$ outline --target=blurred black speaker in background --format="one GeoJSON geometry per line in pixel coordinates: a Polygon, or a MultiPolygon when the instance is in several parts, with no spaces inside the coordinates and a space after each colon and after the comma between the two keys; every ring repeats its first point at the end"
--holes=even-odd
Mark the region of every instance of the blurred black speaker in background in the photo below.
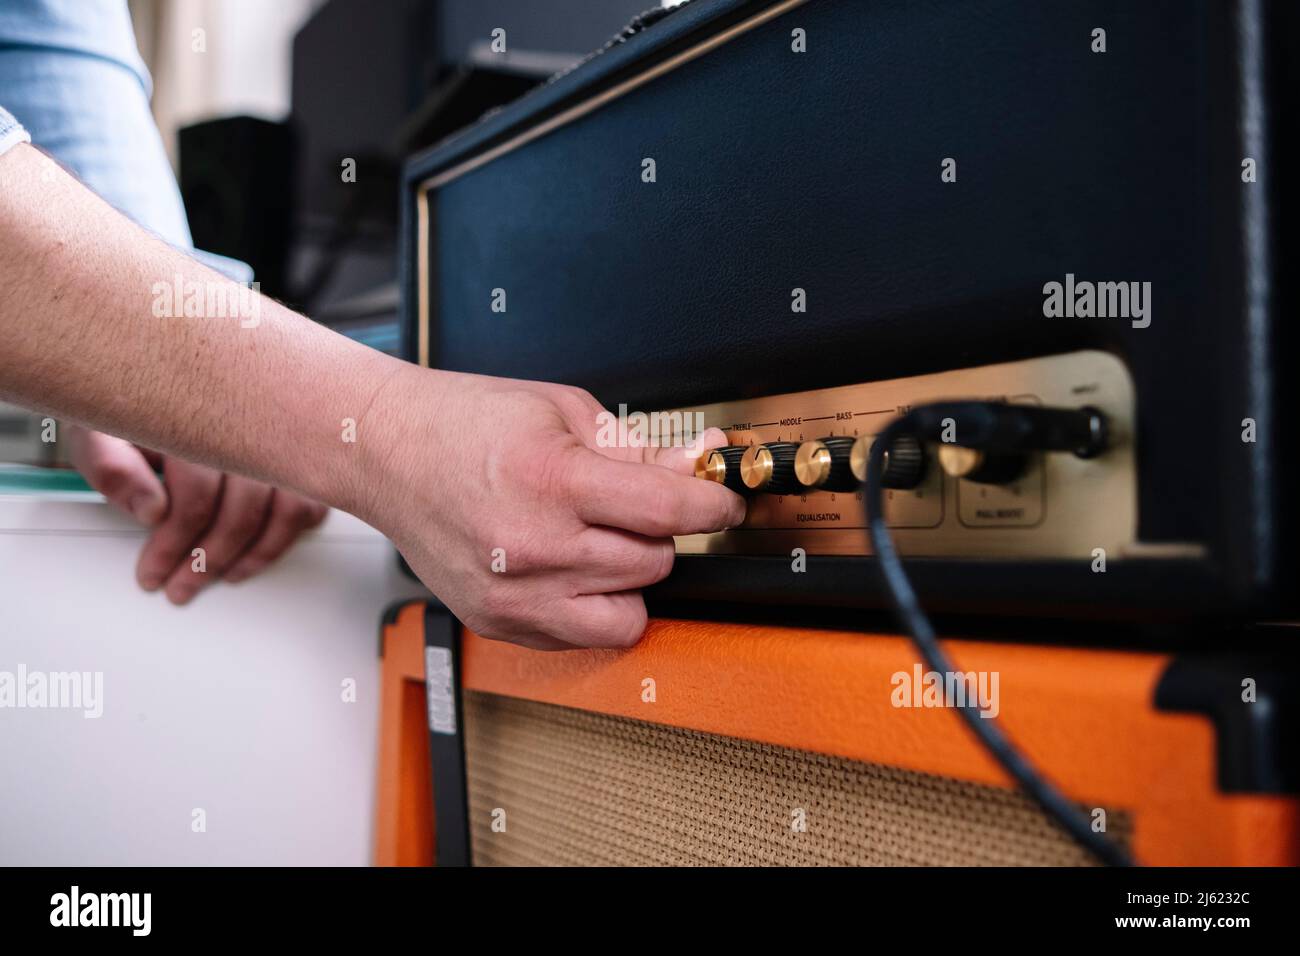
{"type": "Polygon", "coordinates": [[[292,175],[293,165],[293,143],[289,125],[243,116],[217,119],[182,128],[179,132],[180,188],[196,248],[241,260],[251,265],[262,292],[282,299],[291,299],[286,270],[293,225],[292,175]]]}
{"type": "Polygon", "coordinates": [[[317,7],[293,40],[291,114],[284,124],[237,116],[196,124],[180,131],[180,185],[197,247],[249,262],[262,289],[323,323],[384,350],[398,351],[396,264],[400,169],[405,159],[520,96],[603,45],[652,0],[398,0],[328,0],[317,7]],[[509,34],[505,51],[492,48],[493,31],[500,28],[509,34]]]}

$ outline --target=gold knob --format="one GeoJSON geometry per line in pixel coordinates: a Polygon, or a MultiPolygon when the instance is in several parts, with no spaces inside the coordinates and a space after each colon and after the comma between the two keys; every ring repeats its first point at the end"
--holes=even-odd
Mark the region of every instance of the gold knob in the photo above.
{"type": "Polygon", "coordinates": [[[748,448],[741,459],[740,468],[741,479],[746,486],[752,490],[762,490],[771,480],[773,469],[773,459],[770,451],[760,444],[748,448]]]}
{"type": "Polygon", "coordinates": [[[725,483],[727,474],[727,464],[723,455],[718,449],[713,449],[704,454],[696,463],[695,470],[696,477],[720,483],[725,483]]]}
{"type": "Polygon", "coordinates": [[[939,444],[938,455],[939,462],[945,473],[954,478],[963,478],[978,470],[985,461],[985,453],[981,450],[969,448],[949,443],[939,444]]]}
{"type": "Polygon", "coordinates": [[[830,475],[832,463],[831,452],[822,441],[813,440],[802,443],[797,450],[794,465],[796,476],[802,485],[812,488],[820,487],[830,475]]]}
{"type": "Polygon", "coordinates": [[[709,450],[696,462],[695,473],[697,477],[717,482],[739,494],[746,495],[751,492],[742,481],[740,463],[747,448],[737,445],[727,445],[709,450]]]}
{"type": "Polygon", "coordinates": [[[740,460],[740,474],[743,484],[751,491],[779,495],[793,494],[800,489],[794,473],[794,460],[796,456],[796,445],[788,442],[771,442],[749,447],[740,460]]]}
{"type": "Polygon", "coordinates": [[[865,482],[866,478],[867,465],[871,448],[874,441],[874,436],[863,435],[857,438],[852,447],[850,457],[850,467],[855,478],[860,482],[865,482]]]}
{"type": "Polygon", "coordinates": [[[805,442],[799,446],[794,459],[795,478],[807,489],[820,489],[831,492],[843,492],[855,490],[859,482],[851,473],[850,456],[855,440],[847,436],[829,436],[805,442]]]}
{"type": "Polygon", "coordinates": [[[991,452],[963,447],[947,443],[939,446],[939,462],[944,471],[952,477],[985,484],[1005,484],[1013,482],[1022,476],[1030,464],[1030,456],[1019,453],[991,452]]]}

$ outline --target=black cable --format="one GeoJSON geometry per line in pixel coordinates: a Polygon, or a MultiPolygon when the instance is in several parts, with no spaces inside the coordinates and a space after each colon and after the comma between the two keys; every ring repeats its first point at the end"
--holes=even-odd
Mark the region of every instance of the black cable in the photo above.
{"type": "MultiPolygon", "coordinates": [[[[956,670],[938,643],[932,623],[921,606],[896,551],[885,520],[882,481],[886,451],[899,437],[910,436],[925,441],[939,439],[946,425],[957,433],[949,439],[965,447],[1010,452],[1069,450],[1086,457],[1105,449],[1105,418],[1090,410],[1046,409],[986,402],[955,402],[921,406],[896,419],[879,434],[871,447],[866,471],[865,488],[869,535],[898,618],[930,670],[945,675],[956,670]]],[[[997,718],[981,717],[978,702],[966,701],[957,708],[972,733],[1006,771],[1070,837],[1108,866],[1131,866],[1133,860],[1124,848],[1093,830],[1079,810],[1022,755],[997,724],[997,718]]]]}

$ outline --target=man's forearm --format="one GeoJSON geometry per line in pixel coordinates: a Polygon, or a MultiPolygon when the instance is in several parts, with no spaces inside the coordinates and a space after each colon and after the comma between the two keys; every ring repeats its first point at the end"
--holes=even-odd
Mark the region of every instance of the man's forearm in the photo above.
{"type": "Polygon", "coordinates": [[[0,396],[183,457],[291,487],[315,498],[354,511],[360,502],[360,457],[380,453],[366,438],[366,414],[388,378],[410,367],[346,339],[225,279],[128,222],[33,147],[19,146],[0,158],[0,343],[0,396]]]}

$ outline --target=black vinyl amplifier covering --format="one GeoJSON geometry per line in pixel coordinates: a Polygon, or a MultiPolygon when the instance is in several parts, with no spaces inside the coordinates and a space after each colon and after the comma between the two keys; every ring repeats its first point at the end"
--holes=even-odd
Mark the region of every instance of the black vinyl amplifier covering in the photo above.
{"type": "MultiPolygon", "coordinates": [[[[1296,510],[1282,477],[1294,474],[1294,324],[1280,320],[1295,297],[1275,279],[1294,243],[1283,219],[1295,190],[1281,173],[1280,118],[1294,115],[1296,10],[1288,3],[1205,0],[1099,0],[1067,4],[1009,0],[813,0],[803,3],[694,0],[408,164],[405,175],[403,288],[408,356],[445,369],[581,384],[609,407],[662,408],[891,378],[1089,348],[1113,351],[1129,365],[1138,393],[1139,533],[1143,541],[1203,543],[1204,560],[1130,562],[1104,575],[1081,575],[1076,566],[918,562],[918,586],[936,608],[1033,612],[1064,607],[1082,614],[1283,612],[1295,559],[1296,510]],[[1150,319],[1045,317],[1044,283],[1078,280],[1150,282],[1150,319]],[[806,290],[807,312],[791,312],[793,288],[806,290]],[[1257,441],[1241,441],[1244,418],[1256,421],[1257,441]],[[492,311],[494,289],[506,290],[507,311],[492,311]],[[955,159],[956,182],[941,177],[945,159],[955,159]],[[1242,182],[1245,158],[1253,160],[1255,183],[1242,182]],[[794,30],[802,30],[807,52],[793,51],[794,30]],[[645,158],[654,159],[654,183],[643,179],[645,158]],[[1105,52],[1095,52],[1097,28],[1105,30],[1105,52]]],[[[786,559],[683,557],[662,593],[691,598],[869,605],[879,599],[867,559],[817,558],[806,575],[789,575],[786,559]]]]}

